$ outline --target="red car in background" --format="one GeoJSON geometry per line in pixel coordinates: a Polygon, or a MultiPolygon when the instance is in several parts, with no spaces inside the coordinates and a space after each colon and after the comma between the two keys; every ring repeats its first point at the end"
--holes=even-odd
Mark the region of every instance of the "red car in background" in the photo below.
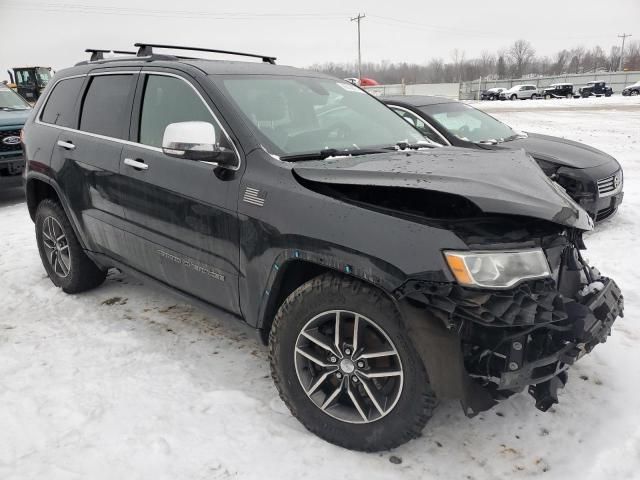
{"type": "Polygon", "coordinates": [[[363,77],[359,79],[357,78],[346,78],[345,80],[350,82],[354,84],[355,85],[364,87],[367,86],[375,86],[379,85],[379,83],[373,79],[364,77],[363,77]]]}

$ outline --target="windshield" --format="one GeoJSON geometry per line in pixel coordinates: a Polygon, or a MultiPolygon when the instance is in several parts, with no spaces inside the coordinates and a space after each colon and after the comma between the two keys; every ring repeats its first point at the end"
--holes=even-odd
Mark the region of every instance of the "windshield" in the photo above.
{"type": "Polygon", "coordinates": [[[494,118],[483,112],[463,103],[455,102],[423,106],[419,108],[452,134],[463,140],[473,142],[498,142],[510,140],[517,137],[519,135],[508,126],[500,122],[494,118]]]}
{"type": "Polygon", "coordinates": [[[9,111],[18,110],[26,110],[30,108],[30,105],[21,97],[10,89],[0,89],[0,110],[9,111]]]}
{"type": "Polygon", "coordinates": [[[332,79],[286,76],[226,76],[221,80],[213,78],[228,94],[271,153],[283,156],[307,154],[331,149],[351,151],[393,146],[400,142],[413,144],[427,141],[418,131],[381,103],[350,83],[332,79]]]}

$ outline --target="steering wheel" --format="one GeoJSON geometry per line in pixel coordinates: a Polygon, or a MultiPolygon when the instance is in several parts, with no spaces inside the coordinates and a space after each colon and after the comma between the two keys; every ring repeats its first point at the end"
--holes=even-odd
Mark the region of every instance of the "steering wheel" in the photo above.
{"type": "Polygon", "coordinates": [[[352,128],[344,122],[337,122],[326,128],[327,134],[327,139],[333,139],[344,140],[351,137],[352,132],[352,128]]]}
{"type": "Polygon", "coordinates": [[[467,125],[463,125],[456,131],[458,132],[458,136],[463,137],[468,137],[468,135],[470,132],[470,130],[468,126],[467,125]]]}

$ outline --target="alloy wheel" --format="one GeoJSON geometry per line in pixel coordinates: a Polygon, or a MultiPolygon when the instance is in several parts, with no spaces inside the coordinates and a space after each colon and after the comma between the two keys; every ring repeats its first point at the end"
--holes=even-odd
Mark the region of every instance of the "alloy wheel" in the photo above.
{"type": "Polygon", "coordinates": [[[55,273],[63,279],[69,275],[71,266],[71,260],[69,246],[66,236],[59,222],[53,217],[47,216],[42,225],[43,244],[48,262],[55,273]]]}
{"type": "Polygon", "coordinates": [[[315,316],[303,327],[297,338],[295,349],[295,367],[298,379],[307,396],[323,412],[343,422],[366,424],[380,419],[392,411],[401,396],[403,384],[403,368],[397,349],[387,334],[372,320],[355,312],[344,310],[330,310],[315,316]]]}

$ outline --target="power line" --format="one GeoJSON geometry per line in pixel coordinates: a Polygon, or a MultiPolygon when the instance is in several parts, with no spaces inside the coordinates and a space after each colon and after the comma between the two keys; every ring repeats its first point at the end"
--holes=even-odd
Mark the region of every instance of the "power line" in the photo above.
{"type": "Polygon", "coordinates": [[[624,51],[625,41],[627,37],[631,37],[633,35],[624,33],[622,35],[618,35],[618,38],[622,38],[622,44],[620,58],[619,70],[623,72],[624,66],[624,61],[623,63],[624,55],[624,51]]]}
{"type": "Polygon", "coordinates": [[[60,12],[81,14],[98,15],[135,16],[177,18],[201,18],[227,20],[244,20],[274,18],[289,19],[335,19],[343,17],[346,13],[313,13],[303,12],[283,13],[261,12],[215,12],[203,10],[169,10],[100,6],[77,3],[53,4],[54,3],[43,4],[14,0],[8,0],[6,4],[9,8],[32,11],[56,13],[60,12]]]}
{"type": "Polygon", "coordinates": [[[357,17],[351,18],[351,21],[357,21],[357,25],[358,47],[358,78],[361,82],[362,77],[361,72],[361,32],[360,30],[361,20],[366,17],[366,15],[358,13],[357,17]]]}

